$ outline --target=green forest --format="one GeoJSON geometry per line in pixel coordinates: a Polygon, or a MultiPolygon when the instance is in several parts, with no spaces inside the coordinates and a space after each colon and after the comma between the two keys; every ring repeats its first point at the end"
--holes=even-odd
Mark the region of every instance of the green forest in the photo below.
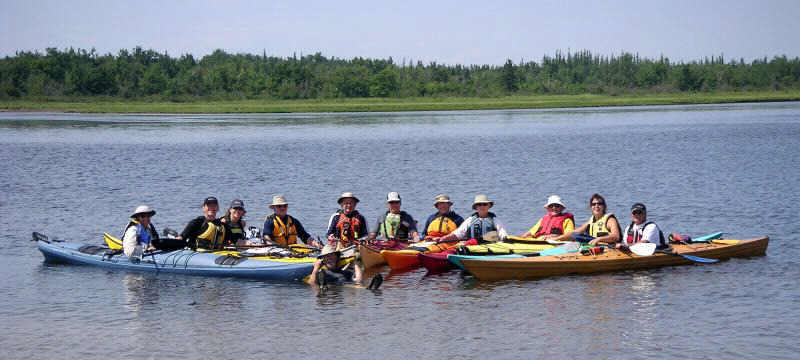
{"type": "Polygon", "coordinates": [[[97,97],[130,100],[147,99],[165,101],[268,99],[284,100],[297,99],[469,97],[498,97],[512,95],[542,95],[655,93],[800,90],[800,59],[783,56],[766,57],[748,62],[715,56],[689,62],[674,62],[666,57],[651,59],[628,53],[610,56],[593,54],[588,51],[557,53],[537,61],[506,61],[504,65],[451,65],[382,59],[361,58],[343,59],[316,54],[285,57],[250,54],[233,54],[220,50],[198,59],[189,54],[173,57],[168,54],[136,47],[113,54],[100,54],[94,50],[48,48],[44,53],[23,51],[0,59],[0,100],[37,100],[97,97]]]}

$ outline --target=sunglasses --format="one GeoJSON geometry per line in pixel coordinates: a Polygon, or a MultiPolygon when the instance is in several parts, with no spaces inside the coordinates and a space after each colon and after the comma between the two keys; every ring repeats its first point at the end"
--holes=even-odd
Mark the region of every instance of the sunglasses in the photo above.
{"type": "Polygon", "coordinates": [[[476,207],[489,206],[489,204],[487,203],[480,203],[475,205],[476,207]]]}
{"type": "Polygon", "coordinates": [[[631,212],[633,213],[631,214],[636,215],[640,215],[644,213],[642,210],[635,210],[631,212]]]}
{"type": "Polygon", "coordinates": [[[275,208],[285,208],[289,205],[284,204],[282,205],[274,205],[275,208]]]}
{"type": "Polygon", "coordinates": [[[594,202],[589,205],[593,206],[605,206],[605,203],[601,202],[594,202]]]}
{"type": "Polygon", "coordinates": [[[547,207],[549,208],[561,208],[564,207],[558,204],[552,204],[547,207]]]}

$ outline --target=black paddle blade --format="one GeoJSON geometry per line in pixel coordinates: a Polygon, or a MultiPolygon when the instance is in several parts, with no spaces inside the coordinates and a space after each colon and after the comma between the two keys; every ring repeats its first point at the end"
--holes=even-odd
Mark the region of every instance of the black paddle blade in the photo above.
{"type": "Polygon", "coordinates": [[[32,240],[30,241],[42,241],[48,243],[50,243],[49,239],[46,235],[36,232],[32,232],[32,240]]]}
{"type": "Polygon", "coordinates": [[[372,290],[378,290],[382,284],[383,280],[382,274],[378,273],[373,277],[368,286],[367,289],[372,290]]]}

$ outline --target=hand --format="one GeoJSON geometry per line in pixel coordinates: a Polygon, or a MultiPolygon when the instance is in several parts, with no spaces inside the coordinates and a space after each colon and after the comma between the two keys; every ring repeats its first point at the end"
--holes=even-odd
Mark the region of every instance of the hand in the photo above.
{"type": "Polygon", "coordinates": [[[593,246],[597,245],[598,241],[599,243],[598,239],[594,239],[590,241],[589,240],[588,244],[593,246]]]}

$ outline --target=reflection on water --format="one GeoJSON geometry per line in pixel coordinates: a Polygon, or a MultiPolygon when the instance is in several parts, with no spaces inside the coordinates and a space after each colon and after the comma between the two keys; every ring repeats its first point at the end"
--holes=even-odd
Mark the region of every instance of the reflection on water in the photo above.
{"type": "Polygon", "coordinates": [[[800,350],[793,336],[800,332],[795,309],[799,234],[800,193],[795,189],[800,170],[795,163],[800,127],[800,103],[537,111],[499,111],[378,114],[179,115],[0,114],[0,162],[8,164],[0,176],[0,272],[0,316],[8,325],[0,339],[0,348],[12,358],[108,358],[110,346],[115,358],[167,357],[172,358],[461,358],[794,358],[800,350]],[[402,193],[404,210],[421,220],[434,211],[430,200],[439,192],[449,193],[461,215],[470,215],[474,193],[486,191],[496,204],[492,209],[515,235],[524,232],[543,214],[542,203],[549,194],[559,194],[579,221],[588,218],[587,198],[599,191],[625,226],[631,202],[645,201],[649,217],[666,230],[698,234],[723,230],[740,239],[766,233],[772,237],[767,257],[726,261],[713,265],[522,281],[479,282],[456,271],[428,276],[423,268],[391,273],[384,267],[364,274],[367,280],[378,270],[386,277],[380,292],[349,285],[332,287],[324,293],[304,284],[158,274],[125,273],[86,267],[46,264],[30,242],[31,230],[69,241],[100,243],[103,231],[119,232],[134,205],[146,203],[156,209],[155,226],[179,229],[199,213],[199,202],[210,194],[226,203],[240,197],[248,206],[247,221],[261,226],[273,194],[288,195],[292,212],[312,234],[322,236],[341,191],[357,191],[360,209],[373,227],[389,190],[402,193]],[[96,340],[114,338],[113,346],[96,340]]]}

